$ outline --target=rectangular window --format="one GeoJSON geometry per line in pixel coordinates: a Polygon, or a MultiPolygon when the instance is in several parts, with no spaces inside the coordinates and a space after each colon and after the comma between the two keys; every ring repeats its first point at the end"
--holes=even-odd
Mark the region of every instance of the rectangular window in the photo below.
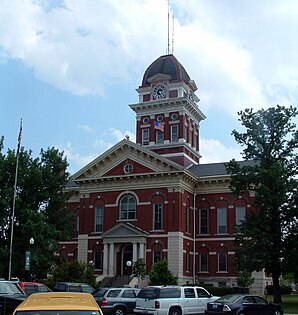
{"type": "Polygon", "coordinates": [[[154,263],[158,262],[162,260],[162,252],[159,250],[154,250],[153,253],[153,261],[154,263]]]}
{"type": "Polygon", "coordinates": [[[202,234],[208,234],[208,209],[200,209],[199,213],[200,217],[199,220],[200,218],[200,228],[199,233],[202,234]]]}
{"type": "Polygon", "coordinates": [[[190,208],[188,207],[186,207],[185,214],[185,228],[186,232],[189,232],[189,228],[190,224],[189,225],[190,221],[190,208]]]}
{"type": "Polygon", "coordinates": [[[95,208],[95,232],[102,232],[103,230],[103,207],[99,207],[95,208]]]}
{"type": "Polygon", "coordinates": [[[227,209],[225,208],[218,208],[217,211],[217,222],[218,234],[226,234],[227,232],[227,209]]]}
{"type": "Polygon", "coordinates": [[[208,254],[206,253],[201,253],[200,256],[200,271],[203,272],[208,272],[208,254]]]}
{"type": "Polygon", "coordinates": [[[142,129],[142,145],[149,145],[149,129],[142,129]]]}
{"type": "Polygon", "coordinates": [[[179,129],[178,125],[172,125],[171,128],[171,142],[173,143],[177,143],[179,140],[179,129]]]}
{"type": "Polygon", "coordinates": [[[236,207],[236,226],[240,226],[245,219],[245,207],[236,207]]]}
{"type": "Polygon", "coordinates": [[[188,250],[186,253],[186,271],[190,271],[190,254],[188,250]]]}
{"type": "Polygon", "coordinates": [[[185,298],[196,298],[194,289],[192,288],[185,288],[184,290],[185,298]]]}
{"type": "Polygon", "coordinates": [[[162,204],[154,204],[153,207],[153,218],[154,216],[153,229],[156,230],[161,230],[162,228],[162,204]]]}
{"type": "Polygon", "coordinates": [[[94,268],[97,269],[102,269],[102,253],[99,251],[95,251],[94,254],[94,268]]]}
{"type": "Polygon", "coordinates": [[[79,215],[77,215],[76,218],[76,229],[75,236],[77,237],[79,234],[80,220],[79,215]]]}
{"type": "Polygon", "coordinates": [[[218,271],[224,272],[222,271],[227,271],[227,254],[225,253],[219,253],[218,256],[218,271]]]}
{"type": "Polygon", "coordinates": [[[164,132],[160,131],[161,130],[156,130],[156,143],[159,144],[163,144],[164,142],[164,132]]]}

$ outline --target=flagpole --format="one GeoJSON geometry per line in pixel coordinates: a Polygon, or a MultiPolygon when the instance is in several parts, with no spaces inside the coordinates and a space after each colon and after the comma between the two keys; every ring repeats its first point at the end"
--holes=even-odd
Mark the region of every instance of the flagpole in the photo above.
{"type": "Polygon", "coordinates": [[[20,148],[22,133],[22,120],[21,118],[20,129],[18,139],[18,144],[16,160],[15,179],[14,185],[13,204],[12,208],[11,225],[10,241],[9,254],[9,261],[8,280],[12,279],[11,278],[12,262],[12,257],[13,237],[14,229],[15,209],[16,198],[17,180],[18,174],[19,154],[20,148]]]}

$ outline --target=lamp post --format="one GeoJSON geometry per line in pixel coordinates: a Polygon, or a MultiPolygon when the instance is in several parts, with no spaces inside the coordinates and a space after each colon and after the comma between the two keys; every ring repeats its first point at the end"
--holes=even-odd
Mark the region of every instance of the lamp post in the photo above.
{"type": "Polygon", "coordinates": [[[129,282],[130,278],[130,267],[132,266],[132,262],[131,261],[127,261],[126,264],[126,265],[128,268],[128,286],[129,284],[130,280],[129,282]]]}
{"type": "Polygon", "coordinates": [[[29,256],[29,281],[32,281],[31,269],[32,257],[32,248],[34,244],[35,241],[33,237],[31,237],[29,241],[30,245],[29,256]]]}

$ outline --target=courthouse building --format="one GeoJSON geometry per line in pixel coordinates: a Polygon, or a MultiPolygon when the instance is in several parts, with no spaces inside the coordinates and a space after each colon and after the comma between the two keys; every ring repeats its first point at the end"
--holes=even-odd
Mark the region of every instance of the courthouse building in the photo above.
{"type": "Polygon", "coordinates": [[[193,283],[212,284],[216,286],[236,286],[234,263],[233,241],[235,236],[235,226],[243,220],[247,209],[252,206],[252,196],[246,193],[236,197],[232,195],[229,188],[230,178],[226,171],[224,163],[200,164],[200,125],[206,117],[200,109],[196,84],[176,58],[170,54],[158,58],[145,71],[140,85],[137,89],[138,103],[129,105],[136,115],[136,143],[131,142],[128,138],[119,142],[73,175],[67,188],[73,192],[68,204],[76,217],[76,224],[72,239],[60,243],[60,256],[68,260],[76,259],[87,262],[93,261],[98,279],[131,274],[130,264],[141,258],[146,259],[146,267],[148,273],[154,263],[167,258],[169,268],[178,278],[179,284],[193,283]]]}

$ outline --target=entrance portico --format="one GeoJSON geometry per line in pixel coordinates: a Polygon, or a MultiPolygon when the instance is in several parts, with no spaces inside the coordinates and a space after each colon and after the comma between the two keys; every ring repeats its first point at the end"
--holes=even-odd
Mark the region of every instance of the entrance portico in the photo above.
{"type": "Polygon", "coordinates": [[[131,273],[131,268],[129,271],[126,265],[127,261],[131,261],[133,263],[141,258],[145,259],[146,242],[147,232],[140,229],[130,223],[120,223],[115,226],[111,229],[102,234],[104,247],[103,260],[103,275],[111,277],[117,274],[123,275],[126,274],[131,273]]]}

